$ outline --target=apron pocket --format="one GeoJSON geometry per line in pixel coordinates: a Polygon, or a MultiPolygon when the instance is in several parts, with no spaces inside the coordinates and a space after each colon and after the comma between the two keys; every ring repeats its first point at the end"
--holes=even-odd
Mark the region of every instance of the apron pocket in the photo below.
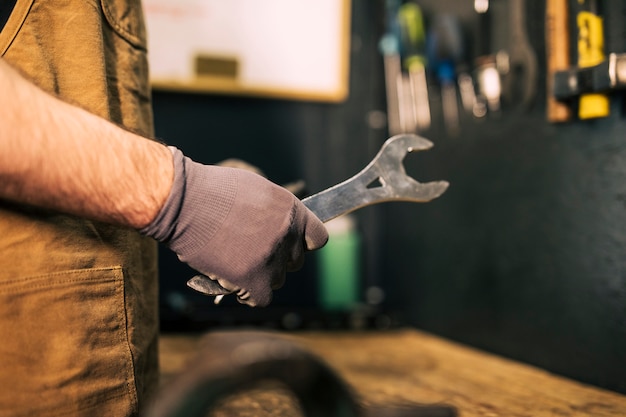
{"type": "Polygon", "coordinates": [[[129,415],[137,410],[137,402],[132,357],[127,337],[123,271],[121,267],[67,271],[0,282],[0,325],[3,335],[0,347],[0,416],[36,415],[40,416],[93,415],[96,409],[98,415],[129,415]]]}

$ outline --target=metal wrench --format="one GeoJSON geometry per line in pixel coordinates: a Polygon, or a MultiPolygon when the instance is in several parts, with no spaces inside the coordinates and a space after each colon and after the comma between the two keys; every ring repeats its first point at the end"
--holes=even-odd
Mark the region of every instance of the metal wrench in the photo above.
{"type": "Polygon", "coordinates": [[[523,108],[529,108],[536,96],[538,65],[536,55],[530,44],[527,34],[526,8],[526,4],[525,0],[509,0],[509,18],[510,32],[508,50],[508,72],[504,77],[503,84],[503,96],[510,103],[514,103],[519,102],[523,108]]]}
{"type": "MultiPolygon", "coordinates": [[[[433,200],[443,194],[450,184],[446,181],[435,181],[422,184],[406,174],[403,164],[403,160],[407,153],[429,149],[433,146],[432,142],[413,134],[401,134],[389,138],[383,145],[378,153],[370,163],[357,174],[345,181],[304,199],[302,201],[321,221],[326,222],[334,218],[366,206],[383,202],[393,201],[426,202],[433,200]]],[[[217,282],[203,275],[197,275],[187,282],[188,286],[207,295],[217,296],[215,302],[219,303],[223,295],[231,293],[217,282]]]]}
{"type": "Polygon", "coordinates": [[[429,149],[433,146],[432,142],[414,134],[405,134],[392,137],[386,141],[372,161],[359,173],[345,181],[304,199],[301,201],[324,222],[366,206],[382,202],[393,201],[428,202],[440,196],[447,188],[449,183],[445,181],[437,181],[426,183],[421,183],[407,175],[402,162],[407,153],[429,149]]]}

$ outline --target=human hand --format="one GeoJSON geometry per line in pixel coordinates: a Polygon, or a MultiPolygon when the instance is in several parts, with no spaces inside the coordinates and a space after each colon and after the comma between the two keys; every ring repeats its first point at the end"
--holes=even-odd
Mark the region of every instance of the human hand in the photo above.
{"type": "Polygon", "coordinates": [[[271,302],[273,290],[283,286],[287,272],[299,269],[303,264],[305,251],[318,249],[326,243],[328,235],[323,223],[290,192],[254,173],[240,169],[199,164],[184,156],[180,150],[170,147],[174,158],[175,178],[169,197],[158,215],[141,233],[152,237],[165,244],[177,254],[179,259],[199,272],[216,280],[223,287],[236,293],[240,302],[252,306],[265,306],[271,302]]]}

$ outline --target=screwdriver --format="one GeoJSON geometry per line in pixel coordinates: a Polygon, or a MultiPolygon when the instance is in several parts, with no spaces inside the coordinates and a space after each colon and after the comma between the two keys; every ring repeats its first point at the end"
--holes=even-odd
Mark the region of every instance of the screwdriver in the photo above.
{"type": "MultiPolygon", "coordinates": [[[[577,14],[577,22],[579,34],[578,43],[578,66],[582,68],[589,67],[599,64],[604,60],[604,45],[603,22],[598,13],[598,5],[596,1],[592,0],[577,0],[580,8],[577,14]]],[[[610,114],[609,98],[608,95],[600,93],[588,93],[581,95],[579,102],[579,119],[586,119],[606,117],[610,114]]]]}
{"type": "Polygon", "coordinates": [[[459,118],[456,89],[455,85],[456,73],[456,65],[462,55],[462,41],[461,37],[460,26],[455,16],[448,14],[437,15],[429,32],[428,41],[428,51],[429,61],[440,83],[445,126],[448,133],[452,136],[458,135],[459,131],[459,118]]]}
{"type": "Polygon", "coordinates": [[[387,103],[387,112],[388,128],[390,136],[403,133],[400,118],[399,85],[402,81],[399,33],[399,29],[397,21],[397,12],[400,5],[399,0],[385,0],[386,12],[386,31],[381,38],[379,42],[379,49],[383,56],[385,79],[385,84],[387,103]]]}
{"type": "Polygon", "coordinates": [[[492,52],[492,8],[489,0],[475,0],[474,9],[477,14],[478,22],[475,40],[475,70],[478,92],[473,113],[475,117],[484,117],[488,111],[498,115],[500,111],[500,100],[502,92],[502,86],[500,70],[501,63],[507,59],[502,59],[503,52],[492,52]]]}
{"type": "Polygon", "coordinates": [[[420,8],[416,3],[411,1],[403,4],[398,11],[398,19],[401,37],[401,53],[403,60],[404,67],[408,73],[410,89],[411,102],[414,114],[416,127],[418,131],[427,130],[430,126],[431,120],[426,73],[426,35],[422,12],[420,8]]]}

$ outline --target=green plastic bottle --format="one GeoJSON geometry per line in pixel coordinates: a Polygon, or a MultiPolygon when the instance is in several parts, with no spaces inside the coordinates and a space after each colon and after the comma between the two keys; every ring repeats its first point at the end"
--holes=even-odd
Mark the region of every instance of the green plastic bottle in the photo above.
{"type": "Polygon", "coordinates": [[[349,311],[357,304],[360,290],[359,280],[360,274],[360,239],[357,231],[355,218],[349,215],[344,215],[330,221],[325,224],[329,234],[329,242],[318,252],[318,269],[319,273],[318,288],[319,305],[325,310],[338,311],[349,311]]]}

